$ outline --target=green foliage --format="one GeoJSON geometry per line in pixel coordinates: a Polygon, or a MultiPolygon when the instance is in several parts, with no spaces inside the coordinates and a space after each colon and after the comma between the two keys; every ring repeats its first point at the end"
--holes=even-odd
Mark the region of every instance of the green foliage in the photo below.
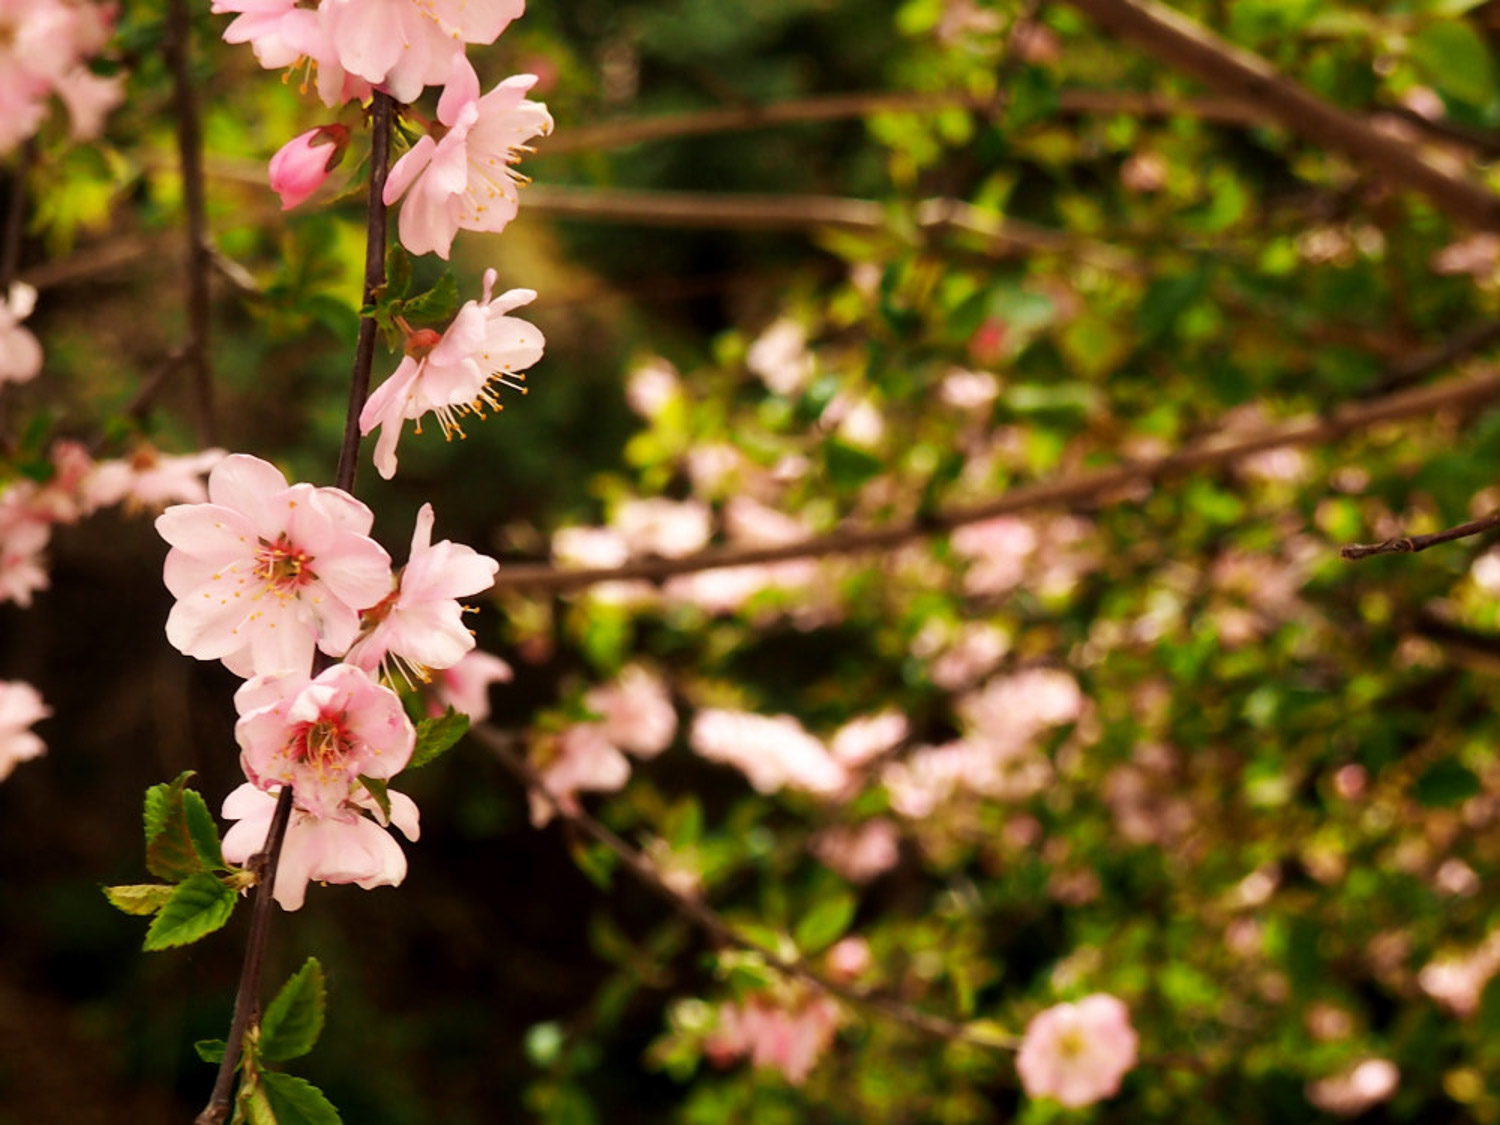
{"type": "Polygon", "coordinates": [[[275,1125],[337,1125],[342,1120],[337,1110],[319,1089],[300,1077],[274,1072],[266,1072],[259,1075],[260,1086],[275,1125]]]}
{"type": "Polygon", "coordinates": [[[798,920],[793,936],[798,947],[804,955],[810,955],[821,951],[843,936],[854,917],[858,903],[852,894],[841,892],[818,901],[798,920]]]}
{"type": "Polygon", "coordinates": [[[309,1053],[323,1030],[326,999],[323,971],[317,959],[310,957],[299,971],[290,978],[267,1007],[260,1023],[259,1057],[276,1061],[284,1061],[309,1053]]]}
{"type": "Polygon", "coordinates": [[[413,770],[431,763],[458,743],[469,729],[470,721],[468,716],[449,707],[443,715],[425,718],[417,722],[415,748],[406,770],[413,770]]]}
{"type": "Polygon", "coordinates": [[[187,876],[173,888],[170,896],[157,913],[147,932],[143,948],[150,952],[192,943],[222,927],[231,915],[238,897],[237,892],[213,875],[201,873],[187,876]]]}

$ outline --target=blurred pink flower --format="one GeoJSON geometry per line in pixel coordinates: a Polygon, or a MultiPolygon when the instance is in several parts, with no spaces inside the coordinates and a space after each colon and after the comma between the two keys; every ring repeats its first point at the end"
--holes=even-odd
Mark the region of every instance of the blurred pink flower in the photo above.
{"type": "Polygon", "coordinates": [[[0,385],[8,382],[23,383],[35,378],[42,368],[43,354],[37,338],[20,324],[33,312],[37,293],[34,288],[22,282],[12,282],[8,295],[0,303],[0,385]]]}
{"type": "Polygon", "coordinates": [[[36,591],[47,588],[49,581],[42,554],[51,538],[51,520],[35,506],[36,485],[27,480],[17,480],[0,490],[0,602],[13,601],[24,607],[29,606],[36,591]]]}
{"type": "Polygon", "coordinates": [[[178,599],[167,619],[167,638],[180,652],[201,659],[219,659],[240,676],[307,671],[315,648],[341,657],[359,633],[359,611],[377,604],[391,589],[390,558],[368,534],[374,517],[367,507],[340,489],[288,484],[277,468],[251,455],[235,454],[218,463],[208,477],[209,503],[171,506],[156,521],[157,530],[171,546],[164,567],[165,584],[178,599]]]}
{"type": "Polygon", "coordinates": [[[832,758],[821,742],[806,731],[798,721],[789,715],[771,717],[720,709],[708,709],[697,713],[688,736],[693,749],[705,758],[738,768],[758,792],[771,793],[785,786],[825,795],[835,793],[843,787],[848,777],[843,767],[832,758]]]}
{"type": "Polygon", "coordinates": [[[779,1070],[790,1084],[800,1086],[832,1042],[839,1019],[839,1007],[831,998],[820,993],[806,997],[794,1007],[783,1007],[766,995],[756,995],[738,1005],[725,1005],[720,1009],[718,1027],[705,1042],[704,1049],[711,1059],[722,1065],[737,1056],[747,1054],[755,1067],[779,1070]]]}
{"type": "Polygon", "coordinates": [[[497,274],[492,268],[484,274],[481,300],[466,302],[442,335],[424,329],[409,336],[406,354],[396,371],[369,396],[359,419],[363,435],[381,427],[373,461],[382,478],[393,478],[397,468],[396,448],[405,420],[419,420],[430,411],[434,413],[446,438],[463,433],[458,418],[471,412],[483,418],[484,408],[504,409],[497,392],[505,386],[525,391],[519,372],[535,363],[542,355],[544,341],[541,332],[528,322],[506,314],[536,298],[533,290],[515,289],[491,298],[497,274]]]}
{"type": "Polygon", "coordinates": [[[1135,1066],[1139,1041],[1130,1023],[1129,1009],[1119,1000],[1106,994],[1093,994],[1078,1002],[1053,1006],[1034,1017],[1027,1026],[1015,1064],[1028,1097],[1053,1099],[1070,1108],[1082,1107],[1116,1094],[1124,1074],[1135,1066]]]}
{"type": "MultiPolygon", "coordinates": [[[[303,904],[308,881],[338,884],[353,883],[364,889],[401,884],[408,868],[403,852],[385,826],[393,823],[412,842],[419,838],[419,815],[415,803],[406,795],[389,789],[390,815],[388,823],[372,798],[361,789],[329,817],[319,817],[295,806],[288,825],[272,893],[284,910],[298,910],[303,904]]],[[[226,861],[241,865],[263,848],[277,802],[276,789],[266,792],[247,782],[228,794],[221,815],[236,822],[224,834],[222,848],[226,861]]]]}
{"type": "Polygon", "coordinates": [[[908,737],[911,725],[905,715],[892,709],[877,714],[858,717],[844,724],[834,735],[830,743],[831,755],[842,765],[852,769],[863,765],[872,759],[888,752],[908,737]]]}
{"type": "Polygon", "coordinates": [[[142,444],[128,458],[95,462],[79,484],[85,510],[89,511],[122,503],[129,509],[159,509],[170,503],[201,503],[207,500],[207,490],[202,478],[229,454],[223,449],[213,448],[185,455],[163,454],[150,444],[142,444]]]}
{"type": "MultiPolygon", "coordinates": [[[[578,809],[576,794],[583,791],[610,792],[620,790],[630,778],[629,760],[607,737],[600,723],[584,723],[567,728],[553,745],[550,758],[539,770],[545,788],[566,811],[578,809]]],[[[530,797],[532,824],[539,828],[550,822],[554,813],[552,803],[533,792],[530,797]]]]}
{"type": "Polygon", "coordinates": [[[398,672],[405,677],[426,680],[428,670],[454,667],[474,646],[474,635],[464,626],[459,598],[481,593],[492,585],[499,563],[467,546],[444,540],[433,545],[431,539],[435,515],[429,502],[418,511],[407,564],[398,573],[393,591],[362,615],[361,634],[344,659],[372,674],[398,672]]]}
{"type": "Polygon", "coordinates": [[[479,650],[472,650],[451,667],[438,671],[433,681],[435,707],[429,707],[430,713],[439,715],[448,705],[468,716],[475,723],[482,722],[490,716],[488,689],[493,683],[510,682],[514,675],[511,665],[496,656],[479,650]]]}
{"type": "Polygon", "coordinates": [[[387,780],[407,766],[415,744],[415,730],[398,696],[353,665],[335,664],[310,681],[304,672],[255,677],[237,691],[234,702],[240,717],[234,731],[241,750],[241,764],[250,782],[267,791],[286,783],[293,786],[297,808],[315,817],[335,817],[363,777],[387,780]]]}
{"type": "Polygon", "coordinates": [[[384,190],[384,200],[389,207],[405,196],[398,223],[400,241],[412,254],[436,253],[446,261],[458,229],[498,233],[516,216],[519,204],[518,186],[525,179],[511,169],[532,137],[549,135],[554,124],[544,105],[524,98],[537,79],[533,75],[518,75],[505,80],[484,96],[455,105],[456,100],[445,97],[437,115],[447,130],[440,141],[424,135],[392,168],[384,190]]]}
{"type": "Polygon", "coordinates": [[[54,90],[69,113],[71,138],[78,141],[92,141],[101,136],[106,116],[125,100],[124,75],[104,76],[96,75],[84,65],[78,65],[59,77],[54,84],[54,90]]]}
{"type": "Polygon", "coordinates": [[[815,362],[808,348],[803,328],[795,321],[783,318],[772,323],[751,345],[746,356],[746,365],[750,371],[761,379],[770,390],[780,395],[791,396],[801,391],[810,381],[815,371],[815,362]]]}
{"type": "Polygon", "coordinates": [[[1319,1109],[1341,1116],[1355,1116],[1363,1113],[1380,1102],[1389,1099],[1399,1086],[1400,1071],[1392,1062],[1382,1059],[1366,1059],[1342,1074],[1318,1080],[1309,1084],[1306,1093],[1309,1101],[1319,1109]]]}
{"type": "Polygon", "coordinates": [[[812,849],[819,860],[851,882],[866,883],[895,866],[899,858],[899,834],[895,823],[885,818],[878,818],[857,826],[836,826],[820,832],[813,840],[812,849]]]}
{"type": "Polygon", "coordinates": [[[677,558],[694,553],[703,548],[710,538],[712,518],[707,505],[697,500],[674,501],[666,498],[630,499],[618,505],[610,524],[624,539],[632,555],[677,558]]]}
{"type": "Polygon", "coordinates": [[[32,724],[48,717],[52,713],[33,686],[24,681],[0,682],[0,782],[8,777],[18,763],[35,758],[45,751],[44,741],[29,729],[32,724]]]}
{"type": "Polygon", "coordinates": [[[668,404],[681,395],[681,383],[675,368],[666,360],[660,357],[653,357],[631,370],[627,378],[625,394],[630,408],[642,417],[649,419],[656,417],[668,404]]]}
{"type": "Polygon", "coordinates": [[[624,668],[613,683],[591,690],[585,697],[586,706],[601,716],[605,736],[615,746],[643,758],[655,757],[669,746],[677,731],[677,716],[666,686],[659,677],[639,665],[631,665],[624,668]]]}
{"type": "Polygon", "coordinates": [[[830,975],[836,979],[851,981],[866,973],[873,963],[869,943],[862,937],[854,935],[842,938],[825,953],[825,964],[830,975]]]}

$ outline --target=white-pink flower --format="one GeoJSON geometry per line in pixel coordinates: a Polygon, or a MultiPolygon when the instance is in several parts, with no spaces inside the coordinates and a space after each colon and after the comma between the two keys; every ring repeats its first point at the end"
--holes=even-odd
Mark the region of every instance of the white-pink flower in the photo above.
{"type": "Polygon", "coordinates": [[[353,665],[336,664],[310,680],[304,672],[255,677],[237,691],[234,702],[240,717],[234,732],[241,751],[241,764],[251,784],[266,790],[292,785],[297,807],[316,817],[334,817],[360,783],[359,778],[389,779],[408,764],[414,747],[415,730],[398,696],[353,665]]]}
{"type": "Polygon", "coordinates": [[[653,758],[669,746],[677,731],[677,716],[666,686],[659,677],[639,665],[631,665],[623,668],[615,682],[589,691],[585,697],[586,706],[601,716],[605,736],[614,746],[643,758],[653,758]]]}
{"type": "Polygon", "coordinates": [[[51,712],[33,686],[24,681],[0,682],[0,782],[8,777],[18,763],[35,758],[45,751],[43,740],[28,728],[36,722],[49,716],[51,712]]]}
{"type": "Polygon", "coordinates": [[[95,462],[81,480],[79,489],[84,509],[88,511],[123,503],[127,509],[159,509],[171,503],[201,503],[207,500],[207,490],[202,478],[229,454],[224,449],[214,448],[183,455],[164,454],[149,444],[142,444],[128,458],[95,462]]]}
{"type": "Polygon", "coordinates": [[[360,426],[363,435],[380,426],[373,462],[382,477],[390,480],[397,468],[396,448],[404,423],[433,411],[446,437],[462,433],[459,420],[463,414],[504,409],[497,392],[505,386],[525,392],[522,371],[540,359],[545,341],[536,326],[506,314],[536,298],[533,290],[515,289],[491,298],[497,271],[485,271],[481,301],[467,301],[442,336],[426,329],[414,334],[408,342],[408,352],[395,372],[371,394],[361,413],[360,426]]]}
{"type": "Polygon", "coordinates": [[[518,184],[525,180],[512,170],[530,138],[549,135],[554,124],[544,105],[523,97],[537,81],[534,75],[518,75],[505,80],[482,97],[460,103],[458,97],[445,97],[439,107],[439,119],[448,129],[439,142],[425,135],[391,169],[383,196],[388,207],[406,195],[398,221],[400,241],[411,253],[435,253],[447,260],[458,229],[498,233],[515,217],[519,205],[518,184]]]}
{"type": "Polygon", "coordinates": [[[696,716],[688,736],[693,749],[705,758],[739,768],[758,792],[771,793],[785,786],[820,794],[830,794],[842,788],[848,776],[819,740],[810,734],[790,715],[770,717],[721,709],[705,709],[696,716]]]}
{"type": "MultiPolygon", "coordinates": [[[[630,778],[629,760],[607,737],[600,723],[583,723],[568,728],[556,741],[550,758],[540,770],[544,787],[566,811],[577,811],[576,793],[584,791],[609,792],[620,790],[630,778]]],[[[532,824],[539,828],[545,826],[554,814],[553,804],[534,792],[530,799],[532,824]]]]}
{"type": "Polygon", "coordinates": [[[464,626],[459,598],[479,593],[492,586],[499,563],[463,545],[446,540],[431,544],[434,515],[431,504],[424,504],[418,513],[407,564],[401,569],[392,592],[364,614],[362,633],[344,659],[373,674],[379,671],[425,680],[428,670],[454,667],[474,646],[473,634],[464,626]]]}
{"type": "Polygon", "coordinates": [[[511,667],[506,661],[487,652],[472,650],[451,667],[438,671],[432,682],[434,693],[433,706],[428,707],[431,714],[441,714],[445,708],[450,706],[469,717],[472,722],[481,722],[488,718],[490,713],[488,690],[492,684],[511,681],[515,675],[511,667]]]}
{"type": "Polygon", "coordinates": [[[717,1028],[703,1046],[711,1059],[721,1064],[740,1054],[748,1054],[754,1067],[779,1070],[790,1084],[800,1086],[832,1042],[840,1017],[838,1005],[831,997],[817,992],[790,1006],[779,1003],[767,995],[757,995],[738,1005],[726,1005],[720,1009],[717,1028]]]}
{"type": "Polygon", "coordinates": [[[49,518],[36,507],[37,486],[29,480],[18,480],[0,490],[0,602],[13,601],[24,607],[29,606],[34,592],[46,588],[49,580],[42,555],[50,539],[51,525],[49,518]]]}
{"type": "Polygon", "coordinates": [[[1038,1014],[1027,1024],[1016,1065],[1027,1095],[1034,1098],[1051,1098],[1074,1109],[1117,1094],[1122,1078],[1137,1062],[1138,1038],[1131,1025],[1129,1010],[1118,998],[1105,994],[1093,994],[1078,1002],[1057,1005],[1038,1014]]]}
{"type": "Polygon", "coordinates": [[[1356,1116],[1394,1095],[1399,1084],[1400,1073],[1395,1064],[1386,1059],[1373,1058],[1363,1060],[1344,1073],[1318,1080],[1309,1084],[1306,1093],[1309,1101],[1321,1110],[1340,1116],[1356,1116]]]}
{"type": "MultiPolygon", "coordinates": [[[[349,799],[333,816],[319,817],[294,806],[283,845],[272,893],[284,910],[297,910],[303,905],[308,881],[357,885],[364,889],[401,884],[407,871],[405,856],[384,825],[393,823],[412,842],[419,837],[419,815],[416,805],[407,795],[387,790],[390,812],[388,823],[372,797],[362,791],[349,799]]],[[[274,790],[266,793],[248,782],[228,794],[221,811],[226,818],[238,821],[225,832],[221,848],[227,861],[241,865],[263,848],[277,802],[274,790]]]]}
{"type": "Polygon", "coordinates": [[[208,483],[209,503],[169,507],[156,521],[157,530],[172,547],[164,566],[165,584],[178,599],[167,619],[167,639],[184,654],[203,659],[220,659],[239,676],[307,671],[316,648],[341,657],[359,634],[359,612],[380,602],[391,590],[390,556],[368,534],[374,517],[368,508],[340,489],[289,484],[273,465],[247,454],[225,457],[211,472],[208,483]]]}
{"type": "Polygon", "coordinates": [[[0,384],[7,382],[23,383],[35,378],[42,368],[43,354],[37,338],[21,324],[33,311],[37,294],[34,288],[19,281],[12,283],[7,297],[0,301],[0,384]]]}

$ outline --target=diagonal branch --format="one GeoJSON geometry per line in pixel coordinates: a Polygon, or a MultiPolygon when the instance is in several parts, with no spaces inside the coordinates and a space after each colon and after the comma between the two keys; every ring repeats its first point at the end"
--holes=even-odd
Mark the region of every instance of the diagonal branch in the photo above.
{"type": "Polygon", "coordinates": [[[769,966],[788,977],[801,980],[851,1003],[869,1009],[923,1033],[944,1040],[961,1040],[991,1048],[1014,1050],[1020,1043],[1007,1037],[977,1032],[967,1025],[928,1012],[890,996],[862,990],[819,974],[804,958],[788,959],[736,930],[705,903],[670,888],[647,857],[585,811],[568,809],[549,792],[539,775],[516,749],[512,737],[488,724],[476,724],[469,730],[526,789],[546,802],[556,815],[615,855],[635,878],[722,945],[758,954],[769,966]]]}
{"type": "Polygon", "coordinates": [[[904,523],[872,528],[847,528],[784,545],[744,548],[721,547],[678,558],[647,558],[611,568],[562,569],[542,564],[501,568],[493,588],[538,591],[575,590],[606,581],[635,580],[662,581],[675,575],[728,567],[887,550],[960,527],[1020,511],[1084,504],[1110,504],[1134,486],[1159,483],[1165,478],[1228,465],[1273,448],[1322,444],[1381,423],[1429,415],[1442,409],[1483,406],[1500,400],[1500,370],[1401,392],[1376,400],[1345,406],[1321,417],[1295,420],[1246,434],[1218,433],[1161,456],[1045,482],[1017,487],[986,503],[948,508],[904,523]]]}
{"type": "Polygon", "coordinates": [[[1500,196],[1478,183],[1446,171],[1427,160],[1417,148],[1375,129],[1370,123],[1331,104],[1285,76],[1260,57],[1232,45],[1172,9],[1153,0],[1065,0],[1093,20],[1105,32],[1131,42],[1164,63],[1197,78],[1218,93],[1256,106],[1291,132],[1330,151],[1339,153],[1388,178],[1393,184],[1425,194],[1437,206],[1452,217],[1482,229],[1500,230],[1500,196]]]}
{"type": "Polygon", "coordinates": [[[1442,544],[1486,533],[1500,527],[1500,511],[1480,519],[1467,522],[1438,532],[1413,536],[1395,537],[1376,544],[1350,544],[1341,548],[1340,557],[1346,560],[1355,561],[1380,555],[1418,553],[1442,544]]]}

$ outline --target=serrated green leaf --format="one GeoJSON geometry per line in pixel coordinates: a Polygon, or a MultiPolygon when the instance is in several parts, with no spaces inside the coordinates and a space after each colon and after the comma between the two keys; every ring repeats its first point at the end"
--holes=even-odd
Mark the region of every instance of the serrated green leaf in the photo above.
{"type": "Polygon", "coordinates": [[[805,954],[817,953],[827,947],[844,934],[853,918],[857,907],[857,900],[849,893],[841,892],[820,902],[801,918],[794,929],[794,939],[799,949],[805,954]]]}
{"type": "Polygon", "coordinates": [[[205,870],[188,825],[184,795],[187,779],[192,776],[192,771],[186,771],[168,785],[152,787],[147,794],[145,819],[147,831],[146,864],[149,872],[173,883],[205,870]]]}
{"type": "Polygon", "coordinates": [[[101,888],[108,901],[119,910],[130,915],[145,916],[153,914],[160,910],[172,896],[175,887],[167,884],[142,884],[138,885],[125,885],[101,888]]]}
{"type": "Polygon", "coordinates": [[[402,302],[400,311],[409,321],[432,323],[446,322],[455,315],[459,305],[457,281],[453,275],[445,272],[431,289],[417,296],[402,302]]]}
{"type": "Polygon", "coordinates": [[[261,1077],[263,1093],[274,1115],[276,1125],[340,1125],[341,1119],[337,1110],[319,1089],[300,1077],[267,1071],[261,1077]]]}
{"type": "Polygon", "coordinates": [[[410,256],[399,243],[394,243],[387,248],[385,263],[385,273],[386,277],[384,295],[391,299],[402,299],[409,290],[412,274],[410,256]]]}
{"type": "Polygon", "coordinates": [[[390,812],[390,801],[388,793],[388,784],[384,779],[373,778],[360,774],[359,780],[366,790],[375,800],[385,820],[389,822],[390,812]]]}
{"type": "Polygon", "coordinates": [[[213,875],[200,873],[190,876],[173,888],[171,897],[160,910],[147,932],[143,948],[149,952],[191,943],[222,927],[231,916],[238,895],[213,875]]]}
{"type": "Polygon", "coordinates": [[[225,1041],[221,1039],[205,1039],[194,1042],[194,1049],[200,1059],[206,1063],[217,1064],[223,1060],[227,1047],[225,1041]]]}
{"type": "Polygon", "coordinates": [[[248,1125],[279,1125],[275,1114],[271,1107],[263,1087],[257,1084],[247,1084],[243,1085],[237,1099],[248,1125]]]}
{"type": "Polygon", "coordinates": [[[182,793],[183,805],[187,828],[194,851],[206,867],[217,869],[225,868],[217,827],[214,818],[202,796],[194,789],[184,789],[182,793]]]}
{"type": "Polygon", "coordinates": [[[263,1058],[284,1061],[309,1053],[323,1029],[326,998],[324,975],[320,963],[311,956],[298,972],[289,979],[267,1008],[260,1027],[259,1052],[263,1058]]]}
{"type": "Polygon", "coordinates": [[[406,768],[410,770],[425,766],[453,747],[469,729],[470,721],[468,716],[449,707],[445,714],[436,717],[424,719],[417,723],[416,742],[412,756],[406,768]]]}

